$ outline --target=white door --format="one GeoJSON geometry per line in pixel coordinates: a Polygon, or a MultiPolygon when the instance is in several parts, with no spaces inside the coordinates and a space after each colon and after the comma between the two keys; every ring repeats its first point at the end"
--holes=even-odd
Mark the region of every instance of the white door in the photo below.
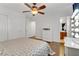
{"type": "Polygon", "coordinates": [[[8,39],[10,40],[18,38],[25,37],[25,19],[21,17],[23,16],[18,15],[9,15],[8,22],[8,39]]]}
{"type": "Polygon", "coordinates": [[[36,22],[34,21],[27,21],[26,26],[26,36],[29,37],[35,36],[36,28],[36,22]]]}
{"type": "Polygon", "coordinates": [[[8,35],[7,28],[8,20],[6,15],[0,15],[0,41],[3,41],[8,39],[8,35]]]}

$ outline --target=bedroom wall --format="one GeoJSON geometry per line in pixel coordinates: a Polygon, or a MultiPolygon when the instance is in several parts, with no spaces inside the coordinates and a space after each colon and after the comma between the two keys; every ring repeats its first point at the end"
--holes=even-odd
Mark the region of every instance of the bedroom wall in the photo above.
{"type": "MultiPolygon", "coordinates": [[[[42,38],[43,34],[42,36],[43,31],[42,33],[42,28],[49,27],[51,28],[51,34],[52,32],[51,38],[53,39],[50,39],[56,42],[59,42],[60,38],[60,17],[65,17],[73,15],[72,14],[72,4],[68,3],[70,4],[63,4],[59,3],[61,4],[46,4],[47,6],[45,10],[44,8],[45,15],[41,15],[39,14],[32,18],[36,21],[36,37],[41,38],[42,38]]],[[[50,38],[49,34],[48,37],[49,38],[50,38]]],[[[49,40],[49,39],[48,38],[48,40],[49,40]]]]}
{"type": "Polygon", "coordinates": [[[6,40],[13,39],[21,37],[25,37],[25,19],[26,21],[24,14],[17,12],[19,11],[14,11],[11,9],[9,9],[1,5],[0,6],[0,18],[2,17],[2,19],[0,19],[0,21],[0,23],[1,21],[0,26],[2,25],[2,27],[0,27],[0,41],[6,40]],[[3,31],[4,32],[1,31],[2,29],[3,31]],[[2,24],[1,25],[1,23],[2,23],[2,24]],[[1,37],[2,37],[2,38],[1,39],[1,37]]]}
{"type": "Polygon", "coordinates": [[[42,29],[45,28],[50,28],[51,30],[52,35],[47,37],[50,38],[51,36],[52,39],[50,40],[57,42],[59,42],[59,37],[60,39],[59,32],[60,27],[59,29],[60,24],[58,20],[59,20],[59,17],[53,17],[47,16],[49,17],[46,16],[41,16],[41,15],[33,17],[34,21],[36,21],[36,36],[37,38],[41,38],[42,40],[42,32],[43,34],[42,29]]]}
{"type": "MultiPolygon", "coordinates": [[[[49,37],[49,35],[46,37],[50,38],[51,36],[51,41],[60,42],[60,30],[61,32],[60,19],[62,17],[58,16],[49,16],[45,15],[41,16],[42,15],[36,15],[36,16],[32,18],[36,23],[36,37],[42,39],[43,37],[43,28],[50,28],[51,29],[51,33],[52,33],[49,37]]],[[[71,33],[69,31],[69,23],[70,17],[68,16],[62,16],[66,18],[66,17],[68,18],[64,20],[68,20],[67,28],[68,34],[71,33]]],[[[48,40],[49,40],[49,39],[48,38],[48,40]]],[[[69,36],[69,35],[68,35],[68,36],[69,36]]]]}
{"type": "Polygon", "coordinates": [[[58,42],[59,40],[59,28],[60,30],[59,25],[60,25],[59,22],[60,16],[63,16],[61,17],[66,16],[70,16],[72,14],[71,7],[67,7],[70,5],[67,5],[66,8],[64,6],[66,5],[58,4],[46,4],[50,7],[46,7],[45,12],[46,12],[44,16],[42,15],[37,15],[33,17],[31,14],[32,13],[22,14],[22,11],[27,9],[26,8],[26,6],[24,7],[24,6],[24,4],[19,6],[16,4],[11,4],[11,6],[7,4],[8,8],[9,7],[8,9],[5,4],[5,6],[2,6],[0,3],[0,14],[2,15],[6,15],[5,19],[6,18],[5,22],[7,20],[9,20],[5,23],[7,24],[6,33],[7,35],[8,33],[7,38],[8,39],[15,39],[15,38],[28,36],[29,37],[35,35],[40,38],[42,38],[42,28],[49,27],[51,28],[51,31],[52,35],[51,36],[53,41],[54,41],[58,42]],[[35,28],[30,26],[32,24],[29,24],[33,21],[35,21],[36,22],[36,30],[34,30],[35,28]],[[25,9],[21,9],[21,6],[25,8],[25,9]],[[68,9],[70,8],[70,10],[68,9]],[[57,7],[54,7],[55,6],[57,7]],[[20,13],[19,11],[20,10],[20,13]]]}

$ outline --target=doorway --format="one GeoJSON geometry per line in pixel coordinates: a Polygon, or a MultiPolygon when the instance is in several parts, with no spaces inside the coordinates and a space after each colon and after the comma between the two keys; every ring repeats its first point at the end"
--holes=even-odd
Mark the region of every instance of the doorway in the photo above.
{"type": "Polygon", "coordinates": [[[36,22],[34,21],[28,21],[26,25],[26,35],[27,37],[31,37],[35,36],[36,32],[36,22]]]}

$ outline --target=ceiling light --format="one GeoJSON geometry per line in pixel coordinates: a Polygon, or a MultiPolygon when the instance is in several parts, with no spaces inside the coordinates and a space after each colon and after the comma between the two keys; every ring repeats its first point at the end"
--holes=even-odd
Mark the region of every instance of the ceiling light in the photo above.
{"type": "Polygon", "coordinates": [[[35,15],[39,12],[38,11],[37,8],[33,8],[32,10],[32,14],[35,15]]]}

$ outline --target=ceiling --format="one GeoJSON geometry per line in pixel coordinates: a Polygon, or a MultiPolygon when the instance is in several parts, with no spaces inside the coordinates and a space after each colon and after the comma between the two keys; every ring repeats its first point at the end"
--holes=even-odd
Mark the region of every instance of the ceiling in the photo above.
{"type": "MultiPolygon", "coordinates": [[[[45,15],[52,16],[71,16],[72,14],[72,3],[46,3],[45,5],[47,6],[45,10],[44,9],[45,15]]],[[[29,8],[22,3],[0,3],[0,6],[2,6],[8,9],[10,9],[14,11],[21,12],[25,10],[31,10],[29,8]]],[[[38,6],[42,4],[37,4],[38,6]]],[[[31,13],[26,13],[29,14],[31,13]]],[[[30,5],[32,5],[31,3],[30,5]]]]}
{"type": "Polygon", "coordinates": [[[47,4],[47,8],[45,10],[46,13],[53,16],[71,16],[72,14],[72,9],[73,11],[72,6],[72,4],[70,3],[49,3],[51,4],[47,4]]]}

